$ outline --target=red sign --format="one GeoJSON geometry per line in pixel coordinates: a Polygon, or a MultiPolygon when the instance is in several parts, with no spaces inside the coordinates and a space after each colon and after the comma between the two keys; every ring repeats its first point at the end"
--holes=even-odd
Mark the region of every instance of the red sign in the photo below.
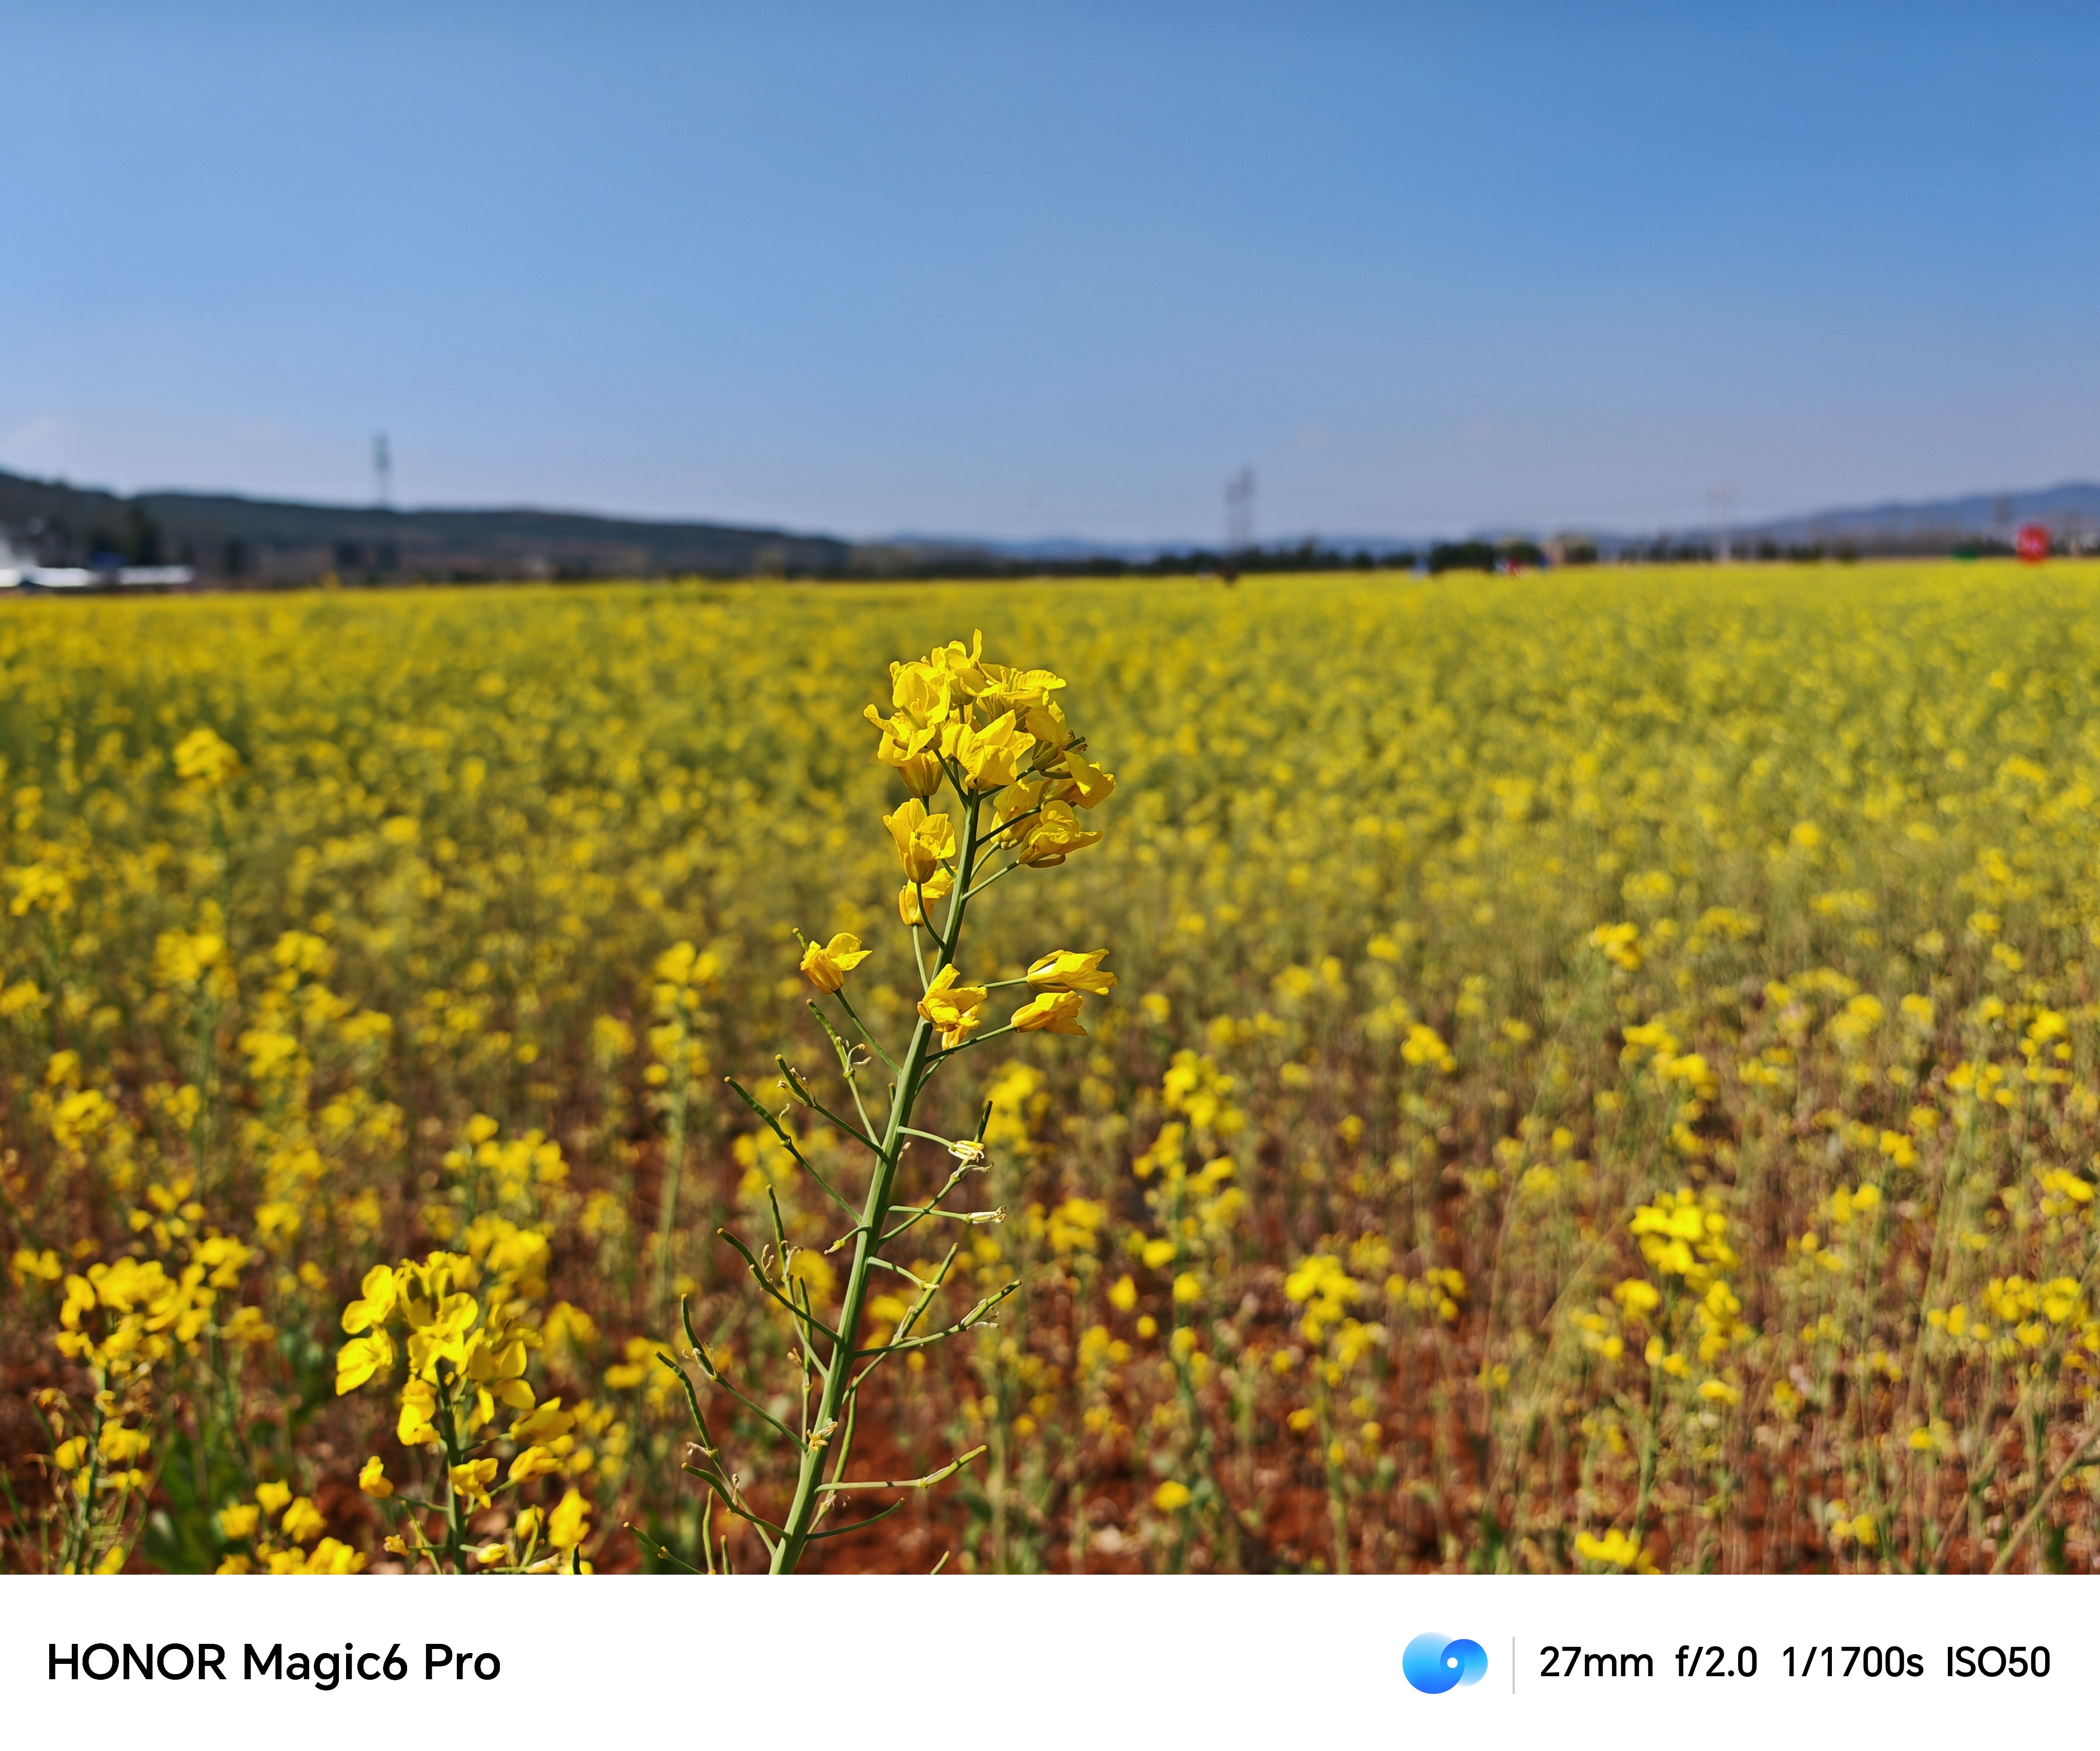
{"type": "Polygon", "coordinates": [[[2049,554],[2050,538],[2046,527],[2030,523],[2019,527],[2016,536],[2015,551],[2019,560],[2029,564],[2039,563],[2046,559],[2049,554]]]}

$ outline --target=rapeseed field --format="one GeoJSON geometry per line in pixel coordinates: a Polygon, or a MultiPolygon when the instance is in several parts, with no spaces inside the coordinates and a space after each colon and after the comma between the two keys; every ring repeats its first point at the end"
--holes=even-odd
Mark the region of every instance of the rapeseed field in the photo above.
{"type": "Polygon", "coordinates": [[[1621,571],[1034,585],[554,587],[0,604],[0,1448],[7,1568],[257,1572],[784,1566],[854,1569],[1692,1571],[2089,1569],[2095,1563],[2096,1150],[2100,1150],[2100,567],[2061,562],[1621,571]],[[885,1078],[917,1100],[875,1214],[953,1203],[866,1268],[852,1132],[880,1130],[885,1078]],[[892,662],[968,669],[973,739],[947,744],[949,831],[892,662]],[[909,920],[959,874],[973,902],[966,945],[909,920]],[[836,1317],[875,1369],[849,1394],[823,1372],[836,1317]],[[972,889],[978,798],[1012,866],[972,889]]]}

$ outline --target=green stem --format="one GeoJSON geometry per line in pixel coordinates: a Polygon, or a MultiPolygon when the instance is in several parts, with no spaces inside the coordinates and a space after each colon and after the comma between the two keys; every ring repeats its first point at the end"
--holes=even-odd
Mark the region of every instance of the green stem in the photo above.
{"type": "MultiPolygon", "coordinates": [[[[1342,1471],[1331,1457],[1335,1444],[1330,1390],[1321,1374],[1317,1400],[1319,1436],[1322,1444],[1321,1458],[1335,1550],[1335,1573],[1344,1576],[1350,1572],[1348,1506],[1342,1471]]],[[[1316,1361],[1312,1365],[1324,1369],[1324,1361],[1316,1361]]]]}
{"type": "Polygon", "coordinates": [[[881,1043],[878,1037],[867,1027],[841,989],[835,995],[847,1015],[870,1048],[894,1074],[899,1067],[881,1043]]]}
{"type": "Polygon", "coordinates": [[[83,1462],[82,1484],[76,1496],[76,1515],[61,1566],[61,1573],[79,1574],[91,1547],[91,1526],[99,1478],[100,1436],[108,1416],[99,1403],[107,1378],[99,1374],[93,1377],[98,1387],[95,1413],[83,1462]]]}
{"type": "MultiPolygon", "coordinates": [[[[890,1203],[913,1106],[926,1073],[934,1030],[922,1015],[916,1022],[902,1066],[856,1238],[837,1329],[840,1337],[826,1375],[814,1427],[821,1431],[837,1426],[853,1375],[854,1352],[874,1270],[873,1256],[890,1203]]],[[[813,1533],[816,1515],[823,1502],[824,1442],[803,1449],[794,1497],[782,1522],[783,1535],[770,1563],[774,1574],[794,1572],[813,1533]]],[[[979,799],[969,798],[965,806],[964,841],[945,931],[940,937],[933,976],[952,962],[962,925],[978,846],[979,799]]]]}
{"type": "Polygon", "coordinates": [[[2075,1471],[2090,1462],[2096,1448],[2100,1448],[2100,1436],[2093,1436],[2081,1444],[2037,1493],[2036,1500],[2015,1530],[2005,1541],[1989,1572],[1993,1575],[2006,1572],[2016,1553],[2040,1521],[2049,1504],[2067,1479],[2075,1471]]]}
{"type": "Polygon", "coordinates": [[[447,1528],[447,1550],[455,1574],[464,1572],[464,1546],[463,1498],[451,1475],[451,1468],[465,1462],[457,1440],[450,1371],[442,1361],[436,1365],[439,1409],[438,1426],[445,1458],[447,1475],[443,1481],[445,1492],[447,1528]]]}
{"type": "Polygon", "coordinates": [[[1663,1373],[1660,1366],[1651,1365],[1648,1402],[1648,1424],[1643,1446],[1632,1533],[1636,1546],[1644,1546],[1649,1506],[1660,1452],[1660,1424],[1662,1414],[1663,1373]]]}

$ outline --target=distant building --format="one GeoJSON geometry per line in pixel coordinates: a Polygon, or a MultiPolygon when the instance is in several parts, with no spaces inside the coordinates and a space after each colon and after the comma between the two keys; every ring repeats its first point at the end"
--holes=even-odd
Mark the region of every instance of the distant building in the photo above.
{"type": "Polygon", "coordinates": [[[186,586],[195,582],[195,569],[188,566],[127,566],[121,564],[85,567],[48,567],[42,564],[33,550],[20,545],[3,531],[0,531],[0,589],[71,590],[104,588],[160,588],[186,586]]]}
{"type": "Polygon", "coordinates": [[[7,532],[0,530],[0,588],[11,589],[20,586],[39,567],[33,554],[16,547],[7,532]]]}

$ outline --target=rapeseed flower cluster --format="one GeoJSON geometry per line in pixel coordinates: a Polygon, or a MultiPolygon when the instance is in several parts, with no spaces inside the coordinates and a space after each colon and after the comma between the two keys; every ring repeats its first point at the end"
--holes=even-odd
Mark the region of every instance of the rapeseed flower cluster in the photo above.
{"type": "MultiPolygon", "coordinates": [[[[757,1536],[774,1573],[795,1570],[814,1541],[869,1528],[902,1507],[897,1500],[856,1524],[817,1529],[850,1493],[926,1490],[982,1458],[995,1443],[982,1440],[920,1477],[900,1480],[848,1479],[862,1387],[893,1354],[923,1369],[928,1346],[969,1334],[993,1375],[1039,1380],[1043,1366],[998,1332],[993,1314],[1021,1285],[995,1281],[1004,1249],[986,1233],[973,1237],[970,1264],[956,1272],[960,1245],[908,1266],[883,1250],[931,1220],[984,1229],[1004,1222],[1005,1209],[958,1210],[945,1203],[967,1175],[988,1168],[996,1092],[970,1136],[944,1136],[915,1124],[934,1074],[956,1056],[1001,1034],[1087,1033],[1079,1017],[1084,998],[1114,989],[1105,950],[1039,954],[1021,977],[977,984],[963,977],[959,958],[969,903],[1015,871],[1053,868],[1104,836],[1077,826],[1073,806],[1092,810],[1114,792],[1114,778],[1089,761],[1053,695],[1067,685],[1058,675],[984,663],[981,633],[890,667],[892,716],[869,706],[864,715],[880,732],[877,756],[911,794],[882,821],[902,871],[897,913],[909,937],[920,990],[909,1039],[893,1054],[845,995],[849,977],[871,954],[855,931],[840,930],[821,942],[797,933],[802,976],[836,1008],[853,1043],[817,1003],[809,1006],[832,1046],[854,1118],[828,1107],[783,1056],[775,1058],[788,1103],[776,1113],[729,1082],[762,1127],[736,1140],[744,1199],[762,1192],[774,1239],[757,1251],[724,1230],[758,1291],[788,1316],[796,1423],[762,1410],[764,1422],[794,1459],[795,1478],[784,1504],[761,1510],[717,1440],[702,1396],[721,1410],[760,1407],[695,1334],[686,1297],[679,1299],[685,1349],[657,1356],[682,1386],[697,1440],[683,1468],[705,1486],[698,1551],[708,1572],[734,1567],[727,1539],[712,1529],[717,1504],[757,1536]],[[811,1219],[795,1196],[796,1169],[857,1223],[821,1253],[794,1244],[811,1219]],[[955,1164],[941,1184],[906,1193],[906,1155],[915,1141],[938,1144],[955,1164]],[[1016,985],[1032,993],[999,1030],[981,1035],[993,990],[1016,985]],[[930,1312],[952,1277],[984,1292],[943,1326],[930,1312]],[[859,1080],[876,1059],[891,1072],[885,1097],[859,1080]],[[912,1294],[876,1290],[877,1271],[904,1278],[912,1294]],[[823,1122],[790,1128],[783,1122],[797,1105],[823,1122]],[[925,808],[946,787],[959,814],[925,808]],[[852,1146],[872,1159],[843,1166],[837,1158],[852,1146]],[[843,1277],[828,1258],[851,1246],[843,1277]]],[[[1097,1218],[1083,1200],[1061,1206],[1052,1244],[1091,1249],[1097,1218]]],[[[995,1476],[1004,1469],[1005,1399],[996,1393],[965,1410],[973,1422],[995,1417],[995,1476]]]]}

